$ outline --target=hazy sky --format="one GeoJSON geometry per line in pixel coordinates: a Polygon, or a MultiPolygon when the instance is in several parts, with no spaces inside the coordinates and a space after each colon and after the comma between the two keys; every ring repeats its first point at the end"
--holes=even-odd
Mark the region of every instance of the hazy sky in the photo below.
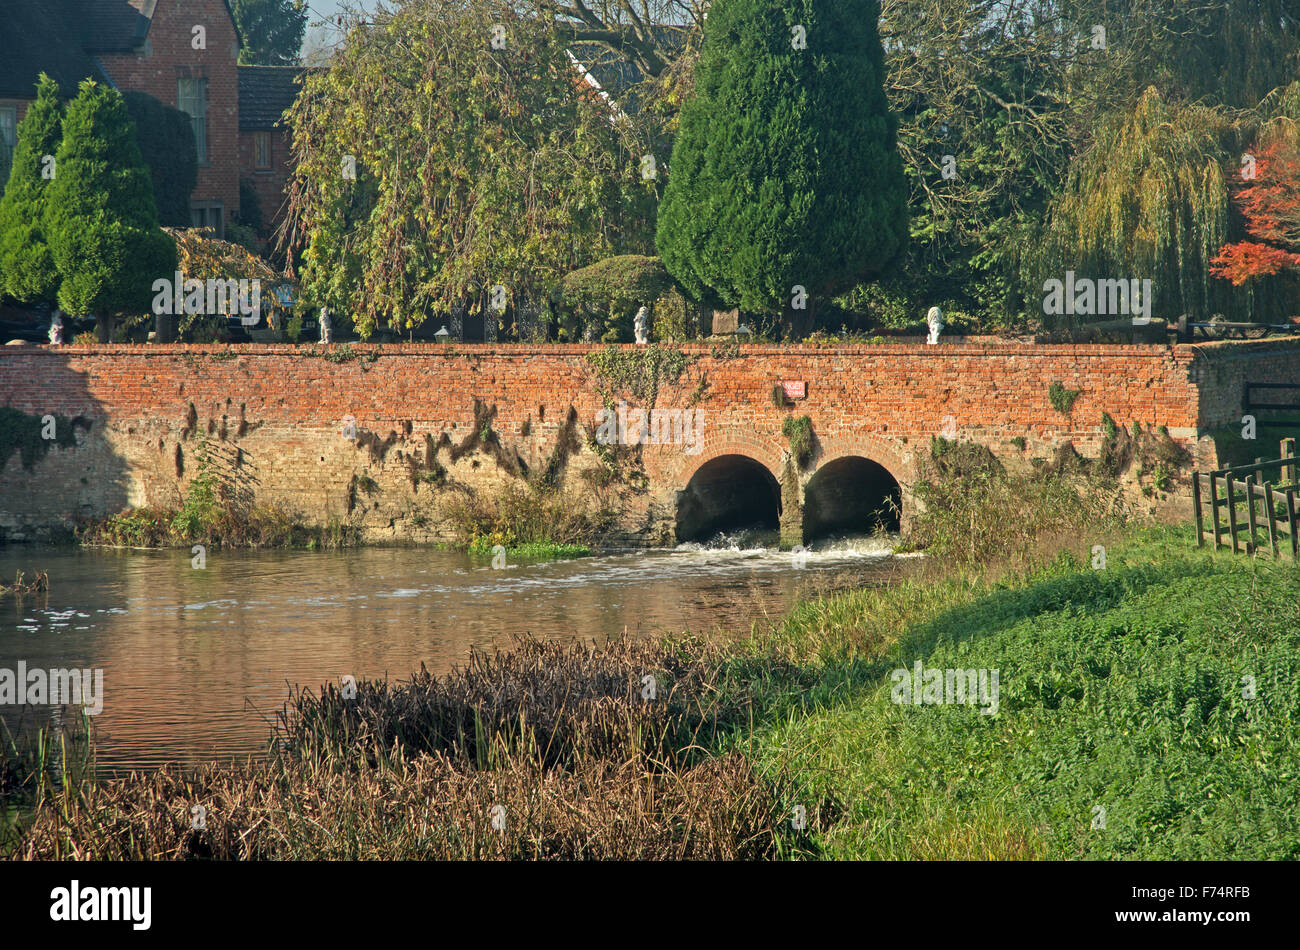
{"type": "MultiPolygon", "coordinates": [[[[308,26],[304,36],[304,50],[335,43],[339,36],[337,29],[312,25],[324,20],[330,19],[336,15],[344,4],[343,0],[307,0],[308,8],[308,26]]],[[[378,0],[349,0],[348,7],[372,10],[378,5],[378,0]]]]}

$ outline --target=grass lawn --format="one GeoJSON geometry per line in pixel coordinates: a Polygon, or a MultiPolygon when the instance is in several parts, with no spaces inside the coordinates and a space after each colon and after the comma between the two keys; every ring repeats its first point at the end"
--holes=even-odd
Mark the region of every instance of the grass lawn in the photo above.
{"type": "Polygon", "coordinates": [[[766,648],[785,649],[797,660],[797,675],[765,682],[759,726],[740,742],[763,774],[787,780],[787,806],[803,805],[809,830],[795,853],[854,859],[976,858],[1135,859],[1300,858],[1300,567],[1194,550],[1189,529],[1149,529],[1132,534],[1108,551],[1106,569],[1094,570],[1067,555],[1029,577],[984,587],[954,579],[850,594],[801,606],[774,633],[766,648]],[[980,705],[903,705],[891,701],[892,671],[921,660],[925,667],[999,670],[998,715],[982,715],[980,705]]]}

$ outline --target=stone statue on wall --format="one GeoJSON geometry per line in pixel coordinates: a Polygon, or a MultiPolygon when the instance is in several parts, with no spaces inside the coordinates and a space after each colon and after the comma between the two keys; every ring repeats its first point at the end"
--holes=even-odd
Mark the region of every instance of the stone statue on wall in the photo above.
{"type": "Polygon", "coordinates": [[[53,315],[48,333],[50,345],[62,345],[64,342],[63,336],[64,328],[61,311],[56,309],[53,315]]]}
{"type": "Polygon", "coordinates": [[[929,335],[926,343],[933,345],[938,343],[939,336],[943,325],[943,314],[939,307],[932,305],[927,314],[926,321],[929,328],[929,335]]]}
{"type": "Polygon", "coordinates": [[[319,314],[320,342],[323,344],[331,344],[331,327],[328,308],[322,307],[319,314]]]}
{"type": "Polygon", "coordinates": [[[649,309],[644,305],[639,308],[635,316],[634,321],[635,343],[644,345],[649,343],[649,309]]]}

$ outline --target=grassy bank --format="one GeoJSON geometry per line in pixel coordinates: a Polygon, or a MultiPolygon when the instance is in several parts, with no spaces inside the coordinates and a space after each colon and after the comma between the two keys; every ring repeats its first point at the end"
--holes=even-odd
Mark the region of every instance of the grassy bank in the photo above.
{"type": "Polygon", "coordinates": [[[799,608],[771,637],[769,647],[803,656],[801,682],[767,684],[764,722],[744,742],[761,774],[780,775],[796,789],[786,805],[802,804],[817,820],[811,840],[817,853],[832,858],[1300,858],[1300,571],[1295,566],[1196,552],[1187,530],[1146,529],[1110,547],[1104,570],[1069,555],[1030,575],[987,584],[956,578],[919,586],[909,582],[884,592],[860,592],[799,608]],[[912,705],[893,702],[896,668],[911,671],[918,660],[927,668],[999,670],[1000,700],[997,716],[984,715],[979,705],[912,705]]]}

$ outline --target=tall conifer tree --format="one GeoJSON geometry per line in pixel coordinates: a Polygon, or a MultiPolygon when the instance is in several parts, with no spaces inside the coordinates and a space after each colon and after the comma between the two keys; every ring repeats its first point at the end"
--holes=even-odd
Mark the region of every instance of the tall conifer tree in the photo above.
{"type": "Polygon", "coordinates": [[[829,297],[884,272],[898,259],[907,242],[907,189],[896,145],[897,121],[889,109],[882,86],[883,53],[877,27],[880,6],[873,0],[718,0],[709,11],[702,53],[696,71],[696,96],[684,105],[658,221],[657,247],[670,273],[696,298],[769,315],[796,306],[799,287],[813,299],[829,297]]]}
{"type": "Polygon", "coordinates": [[[62,136],[62,106],[57,83],[42,72],[37,85],[37,96],[18,127],[12,172],[0,203],[0,290],[24,303],[55,302],[59,282],[59,274],[47,241],[43,225],[46,195],[57,174],[56,156],[62,136]]]}
{"type": "Polygon", "coordinates": [[[176,244],[159,226],[151,177],[138,146],[134,128],[120,92],[87,79],[68,108],[63,125],[63,140],[57,155],[57,176],[47,192],[44,224],[54,259],[62,278],[58,296],[60,306],[74,316],[96,315],[99,340],[109,342],[116,317],[149,312],[153,280],[170,275],[176,265],[176,244]]]}

